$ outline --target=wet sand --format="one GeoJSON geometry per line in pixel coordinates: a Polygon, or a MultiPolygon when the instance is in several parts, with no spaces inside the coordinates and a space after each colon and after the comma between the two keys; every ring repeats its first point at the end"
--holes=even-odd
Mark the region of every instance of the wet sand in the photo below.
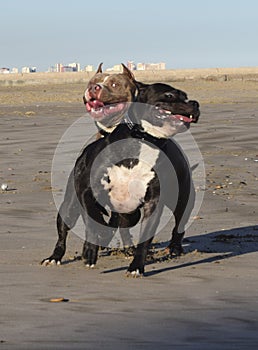
{"type": "MultiPolygon", "coordinates": [[[[87,270],[82,261],[77,259],[81,252],[82,242],[75,234],[70,234],[63,265],[56,267],[42,267],[39,262],[53,251],[57,236],[55,225],[56,210],[51,189],[51,169],[53,156],[59,140],[67,129],[85,113],[81,97],[85,87],[85,82],[30,86],[0,86],[1,163],[0,182],[8,184],[8,191],[0,191],[1,210],[0,261],[1,287],[0,338],[0,349],[148,349],[156,347],[160,349],[258,349],[258,277],[257,268],[258,246],[257,191],[258,179],[258,153],[257,142],[258,120],[258,83],[253,81],[195,81],[173,82],[174,86],[187,91],[190,98],[200,100],[202,113],[199,124],[192,126],[191,131],[203,156],[206,170],[206,187],[202,189],[204,198],[200,211],[187,231],[184,243],[185,255],[177,259],[151,263],[146,266],[146,276],[141,279],[125,278],[125,272],[130,260],[121,255],[115,256],[101,256],[95,269],[87,270]],[[68,302],[49,302],[51,298],[66,298],[68,302]]],[[[96,131],[93,124],[89,119],[84,137],[88,138],[96,131]]],[[[163,236],[169,240],[170,236],[168,231],[163,236]]]]}

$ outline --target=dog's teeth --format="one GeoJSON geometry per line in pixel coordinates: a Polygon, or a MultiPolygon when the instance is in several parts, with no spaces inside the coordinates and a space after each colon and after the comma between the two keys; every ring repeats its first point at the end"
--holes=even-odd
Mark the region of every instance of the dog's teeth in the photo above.
{"type": "Polygon", "coordinates": [[[171,111],[167,111],[166,109],[165,113],[170,115],[171,114],[173,113],[171,111]]]}
{"type": "Polygon", "coordinates": [[[193,117],[194,116],[190,115],[190,119],[193,119],[193,117]]]}
{"type": "Polygon", "coordinates": [[[183,117],[180,117],[180,120],[183,121],[183,117]]]}
{"type": "Polygon", "coordinates": [[[91,110],[91,112],[100,113],[104,112],[103,111],[103,108],[98,108],[96,109],[92,107],[91,110]]]}

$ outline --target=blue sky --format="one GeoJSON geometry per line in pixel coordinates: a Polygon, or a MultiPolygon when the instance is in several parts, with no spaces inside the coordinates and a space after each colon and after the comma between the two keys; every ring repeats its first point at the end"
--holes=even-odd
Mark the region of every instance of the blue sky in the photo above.
{"type": "Polygon", "coordinates": [[[0,0],[0,67],[9,67],[36,66],[38,70],[43,71],[58,62],[67,63],[80,62],[82,67],[88,64],[92,64],[96,67],[102,60],[106,68],[118,63],[130,60],[137,62],[166,62],[167,68],[192,68],[258,66],[258,0],[235,1],[227,0],[210,1],[206,0],[186,0],[182,1],[166,0],[159,1],[143,0],[116,1],[118,0],[101,1],[75,0],[71,1],[51,0],[38,1],[26,0],[0,0]]]}

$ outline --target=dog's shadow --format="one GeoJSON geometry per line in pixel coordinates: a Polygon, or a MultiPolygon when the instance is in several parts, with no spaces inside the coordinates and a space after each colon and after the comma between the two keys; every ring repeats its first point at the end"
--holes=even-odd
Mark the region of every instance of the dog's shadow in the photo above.
{"type": "MultiPolygon", "coordinates": [[[[185,254],[193,253],[194,252],[210,254],[210,256],[191,262],[186,262],[172,266],[164,267],[145,272],[144,276],[151,276],[185,267],[194,266],[207,263],[211,263],[225,259],[258,251],[258,226],[248,226],[246,227],[234,228],[226,230],[213,232],[190,237],[184,239],[183,244],[185,254]]],[[[121,267],[119,268],[111,269],[103,271],[103,273],[109,273],[126,270],[126,267],[121,267]]],[[[156,245],[161,249],[166,247],[169,242],[163,242],[156,245]]],[[[158,262],[154,260],[145,264],[148,265],[158,262]]]]}

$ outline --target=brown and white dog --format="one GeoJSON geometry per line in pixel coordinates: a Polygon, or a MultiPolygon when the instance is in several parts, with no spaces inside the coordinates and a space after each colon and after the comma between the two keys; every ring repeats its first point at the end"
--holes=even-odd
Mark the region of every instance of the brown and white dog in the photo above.
{"type": "Polygon", "coordinates": [[[122,64],[122,73],[102,73],[102,62],[98,68],[96,73],[89,82],[83,97],[84,102],[87,111],[95,121],[97,126],[100,131],[106,131],[111,132],[121,121],[129,107],[128,103],[136,101],[136,95],[138,91],[136,86],[134,77],[130,70],[126,66],[122,64]]]}

